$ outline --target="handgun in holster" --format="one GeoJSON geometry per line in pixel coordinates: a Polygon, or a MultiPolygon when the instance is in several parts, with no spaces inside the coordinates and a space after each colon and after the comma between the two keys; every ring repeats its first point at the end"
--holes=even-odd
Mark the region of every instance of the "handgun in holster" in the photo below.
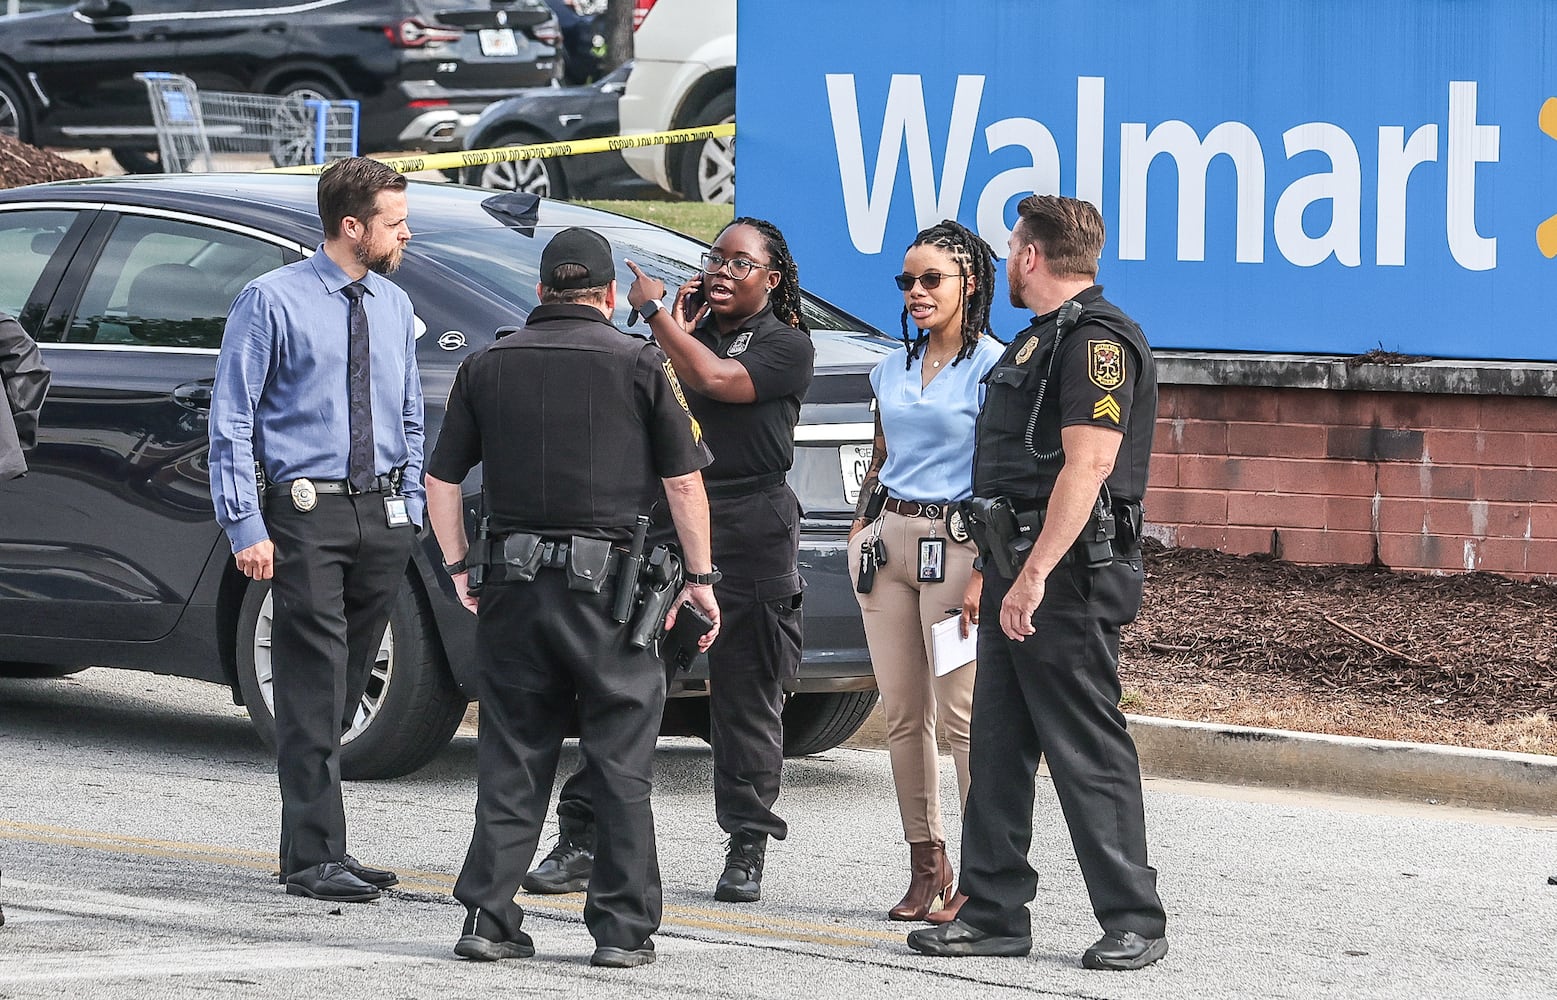
{"type": "Polygon", "coordinates": [[[628,643],[631,648],[644,649],[663,635],[665,619],[675,598],[681,590],[683,581],[683,567],[679,555],[668,545],[657,545],[649,555],[642,568],[639,578],[639,603],[629,629],[628,643]]]}
{"type": "Polygon", "coordinates": [[[1032,548],[1034,539],[1043,520],[1037,511],[1018,514],[1008,497],[974,498],[963,502],[963,518],[983,558],[992,562],[997,570],[1008,579],[1015,579],[1032,548]]]}

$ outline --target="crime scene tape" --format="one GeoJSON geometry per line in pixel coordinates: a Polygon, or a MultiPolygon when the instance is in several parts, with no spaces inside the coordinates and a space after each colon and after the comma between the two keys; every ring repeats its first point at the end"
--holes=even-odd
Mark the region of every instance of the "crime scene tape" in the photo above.
{"type": "MultiPolygon", "coordinates": [[[[487,149],[386,158],[381,161],[402,173],[482,166],[499,162],[616,151],[653,145],[695,142],[735,136],[736,127],[733,122],[722,124],[659,132],[594,138],[567,142],[509,146],[487,149]]],[[[318,174],[329,164],[310,164],[295,167],[272,168],[264,172],[318,174]]]]}

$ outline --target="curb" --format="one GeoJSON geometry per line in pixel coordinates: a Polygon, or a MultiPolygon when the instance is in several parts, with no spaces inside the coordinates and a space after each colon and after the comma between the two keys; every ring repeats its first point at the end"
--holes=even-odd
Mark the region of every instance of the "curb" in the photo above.
{"type": "Polygon", "coordinates": [[[1557,757],[1552,756],[1294,732],[1126,715],[1145,774],[1161,778],[1281,787],[1348,795],[1410,800],[1463,807],[1552,815],[1557,798],[1557,757]]]}

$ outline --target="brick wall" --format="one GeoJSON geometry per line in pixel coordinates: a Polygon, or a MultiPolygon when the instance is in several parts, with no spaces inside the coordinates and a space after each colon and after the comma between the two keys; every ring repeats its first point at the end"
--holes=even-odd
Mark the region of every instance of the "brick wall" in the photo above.
{"type": "Polygon", "coordinates": [[[1216,549],[1237,554],[1266,553],[1297,563],[1378,563],[1394,569],[1437,572],[1488,571],[1516,578],[1557,579],[1557,399],[1550,396],[1467,395],[1228,385],[1163,384],[1147,508],[1151,534],[1167,544],[1216,549]]]}

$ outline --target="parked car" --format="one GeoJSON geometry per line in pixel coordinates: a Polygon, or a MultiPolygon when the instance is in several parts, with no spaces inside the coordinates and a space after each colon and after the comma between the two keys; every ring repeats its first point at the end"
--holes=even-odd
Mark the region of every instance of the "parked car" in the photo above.
{"type": "MultiPolygon", "coordinates": [[[[490,105],[464,136],[464,149],[478,149],[546,142],[564,142],[619,134],[617,103],[633,66],[630,61],[590,86],[533,89],[490,105]]],[[[464,183],[493,189],[526,191],[545,197],[583,199],[610,198],[635,199],[658,194],[658,188],[629,169],[618,151],[560,157],[518,160],[465,168],[464,183]]]]}
{"type": "Polygon", "coordinates": [[[433,137],[453,130],[460,113],[472,113],[519,88],[552,83],[561,76],[560,29],[544,0],[314,0],[301,15],[298,5],[275,0],[268,4],[208,3],[197,0],[32,0],[11,17],[0,4],[0,130],[42,147],[111,148],[122,166],[137,173],[156,169],[157,144],[146,87],[133,77],[137,71],[165,71],[189,76],[201,89],[360,101],[360,151],[426,148],[433,137]]]}
{"type": "MultiPolygon", "coordinates": [[[[320,242],[313,177],[270,174],[188,174],[94,179],[0,190],[0,311],[12,313],[39,342],[54,375],[29,476],[0,487],[0,676],[64,674],[92,664],[196,678],[227,685],[267,740],[272,736],[269,587],[240,576],[213,515],[208,485],[207,416],[225,314],[246,281],[277,266],[303,258],[320,242]]],[[[449,184],[414,182],[409,198],[415,236],[395,277],[415,305],[429,439],[434,439],[459,361],[534,308],[540,251],[551,234],[572,224],[593,227],[610,236],[621,282],[631,281],[622,256],[675,284],[691,274],[704,245],[653,225],[586,208],[449,184]]],[[[877,699],[845,560],[845,534],[872,432],[867,372],[893,344],[852,317],[809,297],[804,308],[816,342],[818,371],[803,411],[792,481],[805,511],[800,565],[806,580],[805,661],[785,712],[786,753],[801,754],[832,748],[854,732],[877,699]]],[[[404,774],[430,759],[454,732],[468,703],[475,619],[457,602],[430,531],[413,555],[355,723],[346,736],[342,773],[359,779],[404,774]]],[[[667,735],[708,733],[706,663],[676,684],[663,726],[667,735]]],[[[479,481],[466,482],[468,518],[476,518],[479,481]]],[[[615,320],[626,323],[624,295],[615,320]]]]}
{"type": "MultiPolygon", "coordinates": [[[[620,102],[619,113],[623,133],[660,131],[735,121],[736,4],[735,0],[638,0],[643,13],[634,37],[635,72],[620,102]]],[[[701,202],[729,203],[734,201],[735,143],[731,137],[703,142],[653,146],[623,151],[624,158],[633,171],[664,189],[701,202]]]]}

